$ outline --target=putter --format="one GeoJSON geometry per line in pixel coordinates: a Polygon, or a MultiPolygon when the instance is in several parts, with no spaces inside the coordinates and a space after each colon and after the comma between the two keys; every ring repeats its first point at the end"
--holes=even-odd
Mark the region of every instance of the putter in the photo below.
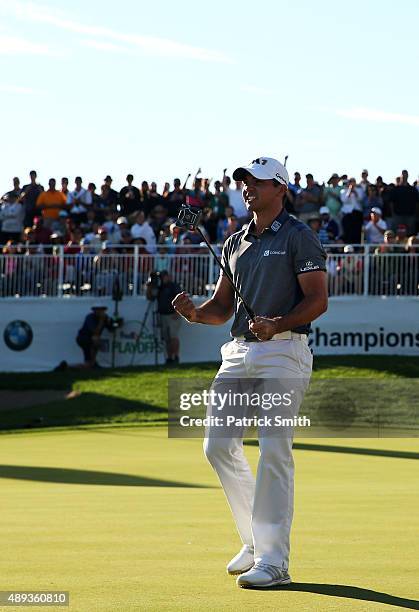
{"type": "Polygon", "coordinates": [[[235,293],[241,301],[246,312],[250,319],[254,322],[255,320],[255,314],[253,310],[246,302],[238,288],[236,286],[233,279],[222,263],[220,259],[215,252],[211,245],[198,225],[199,224],[202,212],[199,208],[183,205],[180,210],[176,224],[177,227],[186,227],[191,230],[197,231],[209,249],[211,253],[221,268],[228,279],[235,293]]]}

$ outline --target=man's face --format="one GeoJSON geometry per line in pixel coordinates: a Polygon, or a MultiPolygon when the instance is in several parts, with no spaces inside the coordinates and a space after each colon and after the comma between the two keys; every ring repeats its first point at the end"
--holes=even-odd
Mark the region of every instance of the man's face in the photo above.
{"type": "Polygon", "coordinates": [[[402,173],[402,180],[405,182],[407,182],[408,178],[408,173],[405,169],[402,173]]]}
{"type": "Polygon", "coordinates": [[[294,178],[296,182],[299,182],[301,179],[301,177],[300,173],[296,172],[294,175],[294,178]]]}
{"type": "Polygon", "coordinates": [[[244,185],[243,190],[243,197],[247,207],[252,212],[258,212],[269,208],[277,203],[282,202],[282,198],[286,190],[285,185],[274,186],[273,181],[257,179],[250,174],[248,172],[243,180],[244,185]]]}
{"type": "Polygon", "coordinates": [[[374,212],[371,212],[370,217],[372,222],[377,223],[379,221],[380,217],[381,216],[374,212]]]}
{"type": "Polygon", "coordinates": [[[55,190],[56,188],[56,183],[55,179],[50,179],[49,182],[49,186],[50,190],[55,190]]]}
{"type": "Polygon", "coordinates": [[[76,179],[75,182],[76,188],[79,189],[81,188],[82,182],[80,179],[76,179]]]}
{"type": "Polygon", "coordinates": [[[367,180],[368,178],[368,172],[362,172],[362,178],[363,180],[367,180]]]}
{"type": "Polygon", "coordinates": [[[174,181],[174,187],[176,188],[180,188],[180,180],[176,179],[174,181]]]}
{"type": "Polygon", "coordinates": [[[143,224],[145,220],[145,216],[143,211],[140,211],[137,216],[136,218],[136,222],[141,225],[143,224]]]}
{"type": "Polygon", "coordinates": [[[20,183],[20,182],[19,178],[15,177],[13,180],[13,184],[15,189],[19,189],[20,183]]]}

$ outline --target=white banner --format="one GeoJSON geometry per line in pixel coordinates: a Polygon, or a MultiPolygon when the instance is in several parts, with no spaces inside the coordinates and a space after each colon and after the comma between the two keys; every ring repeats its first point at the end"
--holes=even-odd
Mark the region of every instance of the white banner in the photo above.
{"type": "MultiPolygon", "coordinates": [[[[108,314],[113,315],[113,304],[111,300],[77,299],[27,299],[5,300],[0,303],[0,327],[2,347],[0,354],[0,371],[43,371],[52,369],[65,359],[71,366],[83,362],[81,351],[76,342],[77,333],[92,305],[100,303],[108,306],[108,314]]],[[[314,323],[310,341],[315,354],[386,354],[419,355],[419,298],[348,297],[330,299],[328,312],[314,323]]],[[[154,312],[155,305],[140,297],[124,299],[120,304],[120,314],[124,319],[124,326],[113,334],[105,331],[98,359],[101,366],[131,366],[165,362],[164,348],[154,312]]],[[[183,321],[180,330],[181,362],[219,361],[220,357],[219,347],[229,339],[230,322],[222,326],[190,325],[183,321]]]]}

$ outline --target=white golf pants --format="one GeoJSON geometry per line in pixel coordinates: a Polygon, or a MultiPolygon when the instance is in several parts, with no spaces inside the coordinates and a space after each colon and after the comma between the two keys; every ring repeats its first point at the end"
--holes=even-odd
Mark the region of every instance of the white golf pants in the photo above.
{"type": "MultiPolygon", "coordinates": [[[[260,428],[258,432],[260,456],[255,480],[243,451],[243,427],[230,428],[220,436],[220,431],[215,427],[208,427],[205,434],[204,453],[217,474],[225,493],[243,544],[255,545],[255,562],[260,561],[287,569],[289,564],[290,532],[293,514],[294,482],[294,464],[292,454],[292,434],[287,436],[273,435],[264,435],[260,428]]],[[[302,390],[291,409],[297,414],[310,378],[312,369],[312,355],[305,336],[292,334],[292,339],[272,340],[264,342],[248,342],[236,339],[223,345],[221,352],[223,360],[214,382],[222,383],[224,379],[244,379],[297,380],[302,390]]],[[[210,405],[207,414],[215,411],[210,405]]]]}

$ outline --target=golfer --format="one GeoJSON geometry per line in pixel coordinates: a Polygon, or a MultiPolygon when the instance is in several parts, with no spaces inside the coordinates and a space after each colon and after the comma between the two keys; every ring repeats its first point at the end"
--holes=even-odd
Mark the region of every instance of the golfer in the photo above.
{"type": "MultiPolygon", "coordinates": [[[[212,298],[197,308],[186,292],[179,293],[173,301],[174,308],[189,322],[217,325],[225,323],[234,314],[231,332],[232,340],[221,347],[222,363],[215,380],[221,382],[227,379],[283,382],[300,381],[306,390],[312,369],[312,356],[307,339],[311,322],[327,310],[326,255],[317,237],[308,226],[288,214],[283,204],[289,180],[286,168],[274,158],[260,157],[249,165],[237,168],[233,174],[233,180],[243,181],[243,197],[253,218],[247,227],[229,237],[223,247],[223,264],[241,291],[243,297],[256,314],[255,320],[251,321],[222,270],[212,298]]],[[[204,442],[204,452],[219,477],[232,512],[243,546],[226,567],[229,574],[238,574],[237,584],[242,587],[266,587],[289,584],[289,545],[293,508],[294,464],[292,454],[292,435],[264,435],[258,430],[260,455],[256,481],[243,452],[243,428],[233,427],[229,434],[217,432],[217,427],[208,427],[204,442]]],[[[297,415],[303,393],[293,409],[297,415]]]]}

